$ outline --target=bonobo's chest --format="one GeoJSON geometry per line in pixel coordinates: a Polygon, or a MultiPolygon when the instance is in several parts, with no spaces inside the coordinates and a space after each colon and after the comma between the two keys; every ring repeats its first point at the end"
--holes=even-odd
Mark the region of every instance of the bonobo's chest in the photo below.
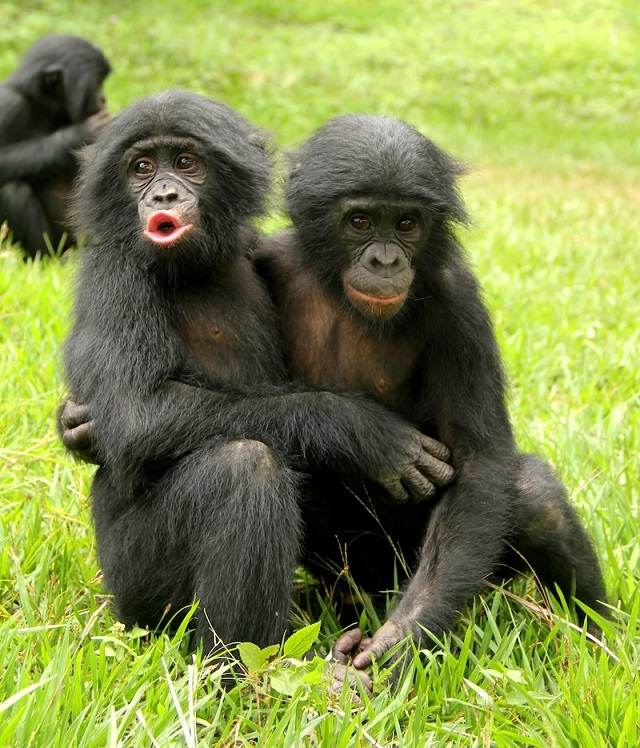
{"type": "Polygon", "coordinates": [[[177,315],[180,336],[191,364],[215,384],[247,385],[283,381],[285,377],[281,339],[272,303],[261,282],[255,275],[248,261],[243,259],[219,272],[209,280],[205,279],[197,286],[179,296],[177,315]]]}
{"type": "Polygon", "coordinates": [[[296,277],[295,284],[288,283],[281,296],[280,314],[284,337],[287,366],[293,376],[313,385],[345,391],[365,392],[397,411],[412,416],[415,404],[417,351],[415,342],[410,334],[394,336],[382,335],[367,329],[324,292],[315,279],[308,277],[296,277]]]}

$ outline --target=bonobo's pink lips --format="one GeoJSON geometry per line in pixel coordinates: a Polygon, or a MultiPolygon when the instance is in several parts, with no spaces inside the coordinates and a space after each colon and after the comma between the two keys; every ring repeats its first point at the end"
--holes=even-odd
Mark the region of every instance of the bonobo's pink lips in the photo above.
{"type": "Polygon", "coordinates": [[[406,290],[401,293],[393,296],[376,296],[367,294],[355,288],[351,285],[347,285],[347,294],[354,299],[373,305],[384,307],[404,303],[407,297],[408,293],[406,290]]]}
{"type": "Polygon", "coordinates": [[[149,217],[146,229],[143,234],[154,243],[161,246],[168,246],[177,242],[188,232],[193,228],[193,224],[182,225],[177,217],[170,212],[164,211],[158,211],[149,217]]]}

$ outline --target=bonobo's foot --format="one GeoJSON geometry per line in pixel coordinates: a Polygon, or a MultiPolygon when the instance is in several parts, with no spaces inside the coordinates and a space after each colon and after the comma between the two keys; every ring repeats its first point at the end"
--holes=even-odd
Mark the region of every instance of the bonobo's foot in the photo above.
{"type": "Polygon", "coordinates": [[[383,625],[371,638],[362,640],[359,645],[357,653],[354,654],[352,662],[353,666],[358,670],[363,670],[369,667],[373,664],[373,657],[377,661],[392,648],[399,643],[406,637],[408,632],[403,629],[400,625],[388,619],[383,625]]]}
{"type": "Polygon", "coordinates": [[[246,671],[241,662],[231,654],[224,654],[216,653],[204,658],[203,661],[210,670],[214,681],[217,681],[222,688],[227,691],[232,689],[240,683],[244,682],[246,678],[246,671]]]}
{"type": "MultiPolygon", "coordinates": [[[[363,639],[360,629],[354,629],[346,632],[338,639],[333,648],[331,656],[332,664],[330,671],[331,682],[330,691],[335,692],[341,692],[345,678],[352,688],[356,688],[359,681],[367,692],[371,694],[373,683],[371,676],[365,672],[371,665],[404,639],[408,633],[398,624],[388,620],[371,638],[363,639]]],[[[399,675],[401,668],[396,670],[395,676],[399,675]]]]}
{"type": "Polygon", "coordinates": [[[345,679],[353,691],[357,692],[359,683],[369,695],[372,691],[373,681],[369,675],[362,670],[356,670],[350,661],[354,652],[358,651],[359,646],[363,640],[361,630],[353,629],[343,634],[334,644],[330,657],[330,665],[327,672],[327,677],[330,681],[329,692],[334,693],[341,693],[345,679]]]}
{"type": "Polygon", "coordinates": [[[603,633],[602,629],[596,622],[589,618],[587,621],[587,633],[592,637],[599,642],[603,639],[603,633]]]}

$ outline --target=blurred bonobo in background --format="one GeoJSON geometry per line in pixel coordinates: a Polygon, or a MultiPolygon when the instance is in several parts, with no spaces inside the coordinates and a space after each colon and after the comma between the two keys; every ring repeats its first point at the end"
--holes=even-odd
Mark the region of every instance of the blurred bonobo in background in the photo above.
{"type": "Polygon", "coordinates": [[[49,254],[49,244],[53,250],[62,250],[73,242],[67,218],[69,192],[78,168],[74,151],[93,140],[108,119],[103,83],[111,70],[110,64],[97,46],[80,37],[63,34],[50,34],[39,39],[24,56],[17,70],[0,85],[0,223],[7,221],[14,242],[20,243],[26,258],[49,254]]]}

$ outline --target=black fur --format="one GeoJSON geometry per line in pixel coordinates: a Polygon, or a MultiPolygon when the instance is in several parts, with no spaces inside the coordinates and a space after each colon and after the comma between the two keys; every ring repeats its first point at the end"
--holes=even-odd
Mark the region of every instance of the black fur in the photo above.
{"type": "Polygon", "coordinates": [[[94,116],[104,109],[105,103],[101,87],[111,68],[103,53],[93,44],[82,38],[70,35],[50,34],[39,39],[24,56],[18,69],[0,85],[0,222],[7,220],[15,242],[20,242],[26,256],[31,257],[48,251],[43,235],[48,236],[55,250],[69,227],[66,221],[67,196],[78,165],[72,152],[93,139],[104,118],[94,116]]]}
{"type": "Polygon", "coordinates": [[[340,568],[347,564],[356,582],[376,591],[393,587],[394,555],[398,549],[409,563],[408,580],[398,606],[371,640],[362,644],[358,635],[348,634],[336,644],[335,655],[342,665],[354,654],[353,664],[360,670],[408,634],[423,643],[425,628],[437,637],[449,628],[457,614],[488,578],[523,568],[521,553],[546,585],[558,584],[567,599],[574,595],[599,613],[605,613],[603,582],[591,542],[566,499],[564,489],[546,465],[533,456],[517,454],[505,402],[505,386],[500,356],[489,316],[454,229],[467,219],[456,184],[462,170],[455,161],[411,126],[393,119],[364,115],[346,115],[329,122],[292,156],[293,165],[285,193],[294,228],[266,242],[258,254],[258,264],[271,282],[283,327],[288,368],[296,377],[316,386],[362,391],[395,409],[420,429],[450,446],[457,478],[434,505],[388,507],[371,486],[342,488],[339,475],[325,473],[316,480],[317,495],[307,510],[306,556],[323,575],[318,559],[331,560],[340,568]],[[353,277],[374,297],[355,307],[346,291],[353,277]],[[392,220],[382,233],[366,232],[367,223],[385,222],[391,213],[392,220]],[[419,228],[406,230],[396,229],[407,216],[419,228]],[[373,250],[378,259],[363,269],[363,258],[373,250]],[[387,297],[407,292],[407,301],[390,303],[387,297]],[[415,274],[407,290],[401,271],[415,274]],[[353,246],[359,231],[363,234],[361,246],[353,246]]]}
{"type": "Polygon", "coordinates": [[[403,476],[419,443],[419,434],[389,410],[360,395],[340,395],[288,385],[275,311],[247,256],[255,239],[249,223],[263,211],[270,184],[271,164],[262,133],[229,107],[187,92],[172,91],[136,103],[118,115],[84,153],[73,209],[76,228],[89,237],[78,278],[74,325],[64,347],[67,382],[76,400],[91,404],[94,447],[100,466],[91,489],[99,555],[107,587],[114,593],[118,616],[127,624],[156,625],[199,598],[196,633],[208,652],[217,642],[212,629],[227,643],[248,639],[262,645],[280,640],[288,622],[292,571],[299,558],[302,530],[298,469],[329,469],[363,477],[403,476]],[[152,201],[177,214],[188,203],[193,228],[172,246],[158,246],[143,235],[140,211],[152,201]],[[204,170],[201,183],[184,177],[175,167],[184,152],[204,170]],[[135,192],[138,161],[144,173],[153,162],[158,175],[138,197],[135,192]]]}

